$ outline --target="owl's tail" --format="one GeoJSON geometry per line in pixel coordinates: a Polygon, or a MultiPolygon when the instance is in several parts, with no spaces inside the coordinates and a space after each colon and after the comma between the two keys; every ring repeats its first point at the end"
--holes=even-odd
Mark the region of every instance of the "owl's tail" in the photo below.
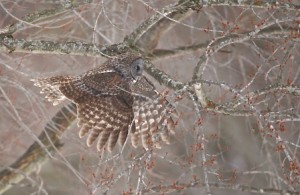
{"type": "Polygon", "coordinates": [[[63,93],[62,94],[62,89],[69,88],[68,86],[71,86],[74,79],[74,77],[70,76],[55,76],[53,77],[44,78],[36,79],[31,79],[31,81],[33,81],[35,86],[41,87],[42,89],[40,93],[42,94],[46,94],[46,96],[45,96],[49,102],[53,102],[53,104],[54,106],[58,104],[68,97],[63,93]]]}

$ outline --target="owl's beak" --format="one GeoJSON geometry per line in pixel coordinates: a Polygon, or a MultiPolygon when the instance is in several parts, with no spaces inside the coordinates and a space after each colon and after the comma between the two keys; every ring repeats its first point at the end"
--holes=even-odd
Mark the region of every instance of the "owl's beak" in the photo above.
{"type": "Polygon", "coordinates": [[[135,79],[133,76],[133,83],[136,83],[143,75],[139,76],[138,75],[135,79]]]}

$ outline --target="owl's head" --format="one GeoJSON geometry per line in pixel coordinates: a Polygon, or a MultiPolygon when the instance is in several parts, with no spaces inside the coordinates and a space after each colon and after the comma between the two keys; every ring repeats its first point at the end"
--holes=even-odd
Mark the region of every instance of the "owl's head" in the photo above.
{"type": "Polygon", "coordinates": [[[136,54],[131,53],[127,53],[122,55],[115,57],[117,58],[112,59],[112,66],[114,67],[115,71],[122,75],[123,78],[131,80],[134,82],[135,82],[141,78],[144,68],[144,63],[145,63],[144,59],[140,56],[136,54]]]}

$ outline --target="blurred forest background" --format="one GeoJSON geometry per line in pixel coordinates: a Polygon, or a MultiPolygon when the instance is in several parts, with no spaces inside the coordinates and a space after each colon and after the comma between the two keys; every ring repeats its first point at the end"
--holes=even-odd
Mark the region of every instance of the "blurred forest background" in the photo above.
{"type": "Polygon", "coordinates": [[[287,0],[226,1],[158,0],[31,0],[21,1],[0,0],[0,191],[3,195],[26,194],[53,194],[57,195],[90,194],[208,194],[299,194],[300,188],[300,108],[299,104],[300,88],[300,2],[287,0]],[[130,50],[138,51],[153,62],[147,65],[146,73],[156,86],[177,108],[176,131],[169,145],[162,145],[161,149],[145,150],[141,147],[134,149],[129,140],[124,148],[116,147],[112,153],[99,153],[94,146],[87,148],[84,138],[79,138],[74,109],[67,101],[57,106],[52,106],[29,79],[66,74],[77,75],[100,65],[106,60],[106,55],[111,56],[130,50]]]}

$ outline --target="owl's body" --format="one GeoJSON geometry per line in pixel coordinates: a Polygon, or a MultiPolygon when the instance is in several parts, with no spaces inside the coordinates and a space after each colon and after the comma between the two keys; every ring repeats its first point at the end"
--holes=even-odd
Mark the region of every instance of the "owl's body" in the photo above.
{"type": "Polygon", "coordinates": [[[77,105],[77,112],[78,124],[81,128],[78,136],[83,137],[88,133],[87,144],[90,147],[97,139],[97,148],[99,151],[106,147],[111,152],[117,141],[121,146],[125,143],[128,133],[131,132],[131,139],[133,147],[137,147],[140,139],[144,148],[147,149],[153,145],[159,146],[159,140],[169,143],[169,133],[174,131],[174,123],[171,117],[171,112],[175,109],[163,96],[156,91],[154,85],[142,75],[144,61],[140,56],[130,53],[126,53],[115,58],[108,60],[100,67],[89,71],[79,76],[58,76],[47,78],[33,80],[36,86],[42,87],[41,93],[45,93],[47,99],[56,105],[65,99],[69,99],[77,105]]]}

